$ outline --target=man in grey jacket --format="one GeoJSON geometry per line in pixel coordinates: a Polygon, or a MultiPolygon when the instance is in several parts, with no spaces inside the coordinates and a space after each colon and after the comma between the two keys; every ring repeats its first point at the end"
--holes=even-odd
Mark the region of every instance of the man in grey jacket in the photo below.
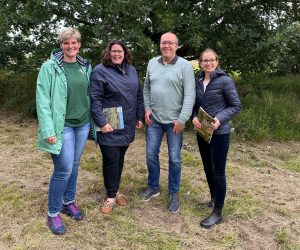
{"type": "Polygon", "coordinates": [[[178,39],[175,34],[168,32],[161,36],[160,45],[161,56],[156,57],[150,60],[148,64],[144,88],[145,119],[146,125],[146,154],[148,173],[148,182],[147,189],[139,194],[142,200],[147,201],[160,194],[159,180],[160,176],[160,170],[159,153],[160,147],[164,133],[166,132],[169,157],[169,172],[168,181],[169,203],[169,211],[175,213],[179,211],[179,201],[178,194],[180,185],[181,167],[181,158],[180,154],[183,140],[183,131],[186,121],[190,118],[195,98],[195,82],[194,73],[191,64],[186,60],[176,55],[178,47],[178,39]]]}

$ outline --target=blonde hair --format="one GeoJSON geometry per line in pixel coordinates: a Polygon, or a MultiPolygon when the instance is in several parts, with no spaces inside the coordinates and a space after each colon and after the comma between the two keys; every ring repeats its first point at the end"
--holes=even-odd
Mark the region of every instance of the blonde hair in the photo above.
{"type": "Polygon", "coordinates": [[[81,42],[81,35],[77,29],[70,27],[66,27],[68,28],[63,28],[59,33],[58,35],[60,44],[61,44],[66,40],[72,37],[76,39],[79,42],[81,42]]]}

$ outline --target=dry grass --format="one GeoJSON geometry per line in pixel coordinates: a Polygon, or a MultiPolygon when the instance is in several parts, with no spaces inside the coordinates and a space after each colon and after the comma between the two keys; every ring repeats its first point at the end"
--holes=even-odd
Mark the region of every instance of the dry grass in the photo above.
{"type": "Polygon", "coordinates": [[[67,233],[63,236],[52,235],[46,226],[47,192],[52,166],[50,158],[47,154],[37,151],[35,147],[36,129],[36,121],[24,121],[2,114],[0,118],[0,148],[1,152],[0,181],[0,249],[300,249],[300,181],[299,163],[300,142],[283,143],[267,142],[258,144],[246,142],[232,142],[227,168],[228,190],[224,212],[225,222],[209,230],[199,228],[199,220],[209,213],[209,209],[200,209],[196,204],[209,198],[203,170],[200,161],[193,133],[185,133],[185,144],[182,152],[183,160],[181,192],[181,213],[173,215],[167,212],[167,179],[168,167],[166,147],[163,143],[161,153],[161,176],[162,196],[145,203],[139,201],[137,194],[146,185],[145,144],[143,132],[138,132],[136,141],[131,145],[126,157],[126,161],[121,188],[129,199],[129,205],[124,208],[117,207],[111,216],[102,216],[99,211],[99,205],[104,195],[100,151],[92,142],[88,142],[82,161],[78,184],[78,203],[86,213],[86,219],[79,223],[65,216],[62,217],[67,227],[67,233]]]}

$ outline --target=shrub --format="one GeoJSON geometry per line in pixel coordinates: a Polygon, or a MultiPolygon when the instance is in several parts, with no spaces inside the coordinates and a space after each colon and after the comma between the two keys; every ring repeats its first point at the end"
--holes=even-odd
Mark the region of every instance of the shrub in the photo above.
{"type": "Polygon", "coordinates": [[[16,111],[21,113],[25,115],[35,115],[36,111],[35,110],[35,92],[36,86],[37,72],[32,72],[16,73],[12,72],[2,71],[0,73],[0,103],[2,107],[8,110],[16,111]]]}

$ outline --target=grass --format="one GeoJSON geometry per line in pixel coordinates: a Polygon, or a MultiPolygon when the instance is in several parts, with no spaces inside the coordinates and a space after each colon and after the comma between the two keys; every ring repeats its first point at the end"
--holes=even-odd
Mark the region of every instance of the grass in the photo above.
{"type": "Polygon", "coordinates": [[[292,249],[290,245],[290,237],[286,229],[287,228],[280,227],[276,233],[276,240],[279,246],[279,249],[292,249]]]}
{"type": "Polygon", "coordinates": [[[167,191],[168,181],[168,163],[166,145],[164,141],[161,148],[161,195],[149,202],[140,202],[137,193],[146,186],[147,172],[145,161],[145,144],[143,132],[138,132],[136,140],[127,151],[121,186],[121,190],[128,196],[129,204],[124,208],[116,207],[110,216],[100,215],[99,208],[105,194],[102,175],[100,150],[93,142],[88,142],[82,159],[78,182],[77,202],[86,214],[86,219],[80,223],[64,215],[63,220],[67,228],[67,233],[61,237],[51,234],[46,225],[47,197],[48,184],[52,171],[52,163],[49,155],[35,150],[36,123],[31,121],[17,122],[0,114],[1,118],[0,129],[0,159],[2,163],[0,167],[0,249],[259,249],[296,249],[300,244],[297,236],[300,231],[299,214],[296,197],[299,197],[299,172],[287,167],[288,165],[297,166],[300,144],[296,142],[284,143],[269,142],[264,144],[232,140],[227,167],[228,190],[224,210],[224,222],[208,231],[199,227],[199,221],[210,213],[211,209],[200,209],[198,203],[209,199],[208,189],[194,134],[187,132],[185,136],[185,145],[182,151],[182,172],[180,198],[181,202],[180,214],[171,214],[167,211],[168,195],[167,191]],[[264,167],[254,167],[257,161],[265,162],[264,167]],[[13,140],[13,144],[8,144],[9,138],[13,140]]]}

